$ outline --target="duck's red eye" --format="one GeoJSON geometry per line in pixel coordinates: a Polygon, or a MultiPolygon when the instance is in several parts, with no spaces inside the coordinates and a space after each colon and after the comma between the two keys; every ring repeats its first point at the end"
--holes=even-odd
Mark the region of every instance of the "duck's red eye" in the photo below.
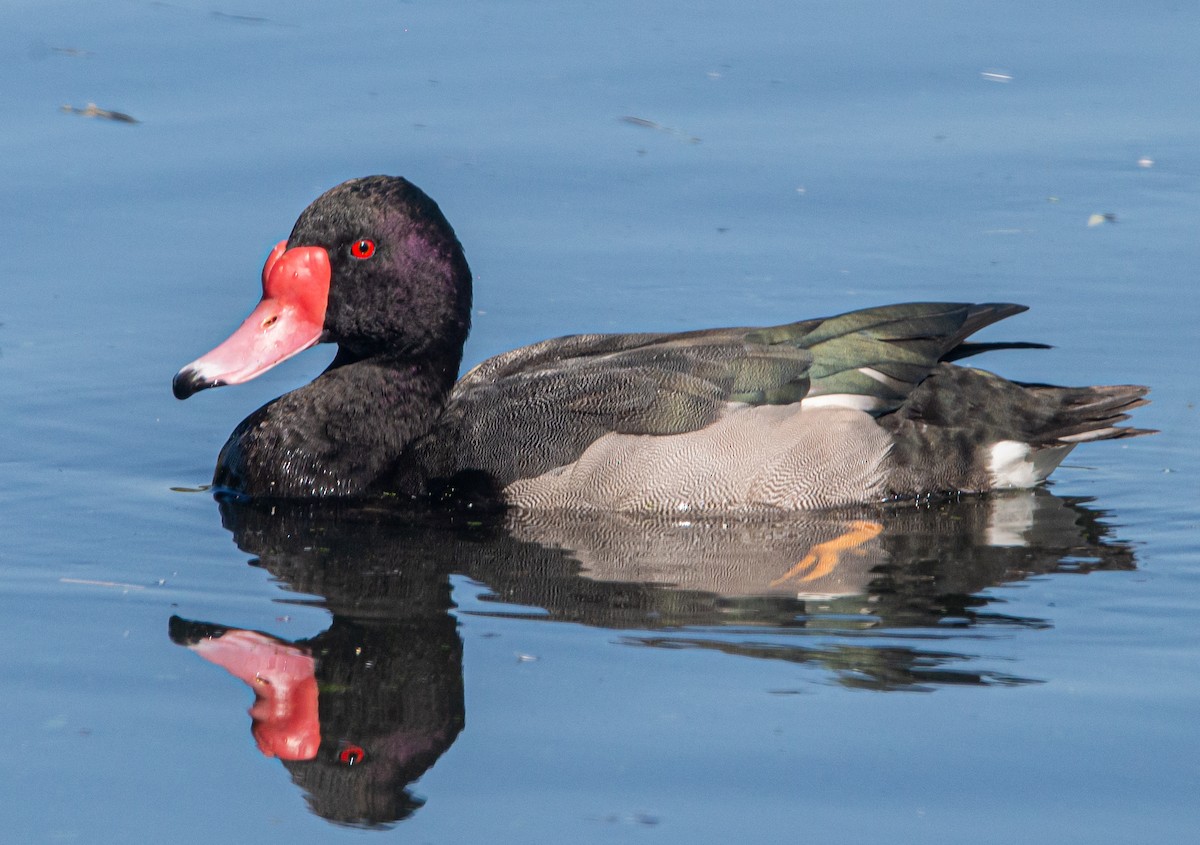
{"type": "Polygon", "coordinates": [[[352,256],[360,260],[369,258],[376,252],[376,245],[374,241],[369,239],[361,239],[351,245],[350,250],[352,256]]]}

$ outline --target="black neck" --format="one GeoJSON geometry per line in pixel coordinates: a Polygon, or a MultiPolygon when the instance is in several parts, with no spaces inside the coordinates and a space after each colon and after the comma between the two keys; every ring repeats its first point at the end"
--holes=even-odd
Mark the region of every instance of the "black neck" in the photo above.
{"type": "Polygon", "coordinates": [[[402,355],[360,357],[341,349],[328,369],[316,380],[265,405],[235,429],[219,458],[214,483],[256,496],[303,499],[318,496],[356,496],[387,490],[387,478],[407,446],[430,429],[439,415],[456,375],[461,353],[425,354],[419,359],[402,355]]]}

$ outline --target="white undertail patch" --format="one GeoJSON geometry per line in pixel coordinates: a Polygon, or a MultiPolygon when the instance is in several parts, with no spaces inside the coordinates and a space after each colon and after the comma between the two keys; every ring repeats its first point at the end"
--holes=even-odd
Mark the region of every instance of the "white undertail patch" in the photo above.
{"type": "Polygon", "coordinates": [[[1003,440],[994,444],[989,451],[988,468],[992,489],[1018,489],[1032,487],[1041,482],[1056,468],[1071,450],[1074,444],[1035,449],[1028,444],[1011,440],[1003,440]]]}

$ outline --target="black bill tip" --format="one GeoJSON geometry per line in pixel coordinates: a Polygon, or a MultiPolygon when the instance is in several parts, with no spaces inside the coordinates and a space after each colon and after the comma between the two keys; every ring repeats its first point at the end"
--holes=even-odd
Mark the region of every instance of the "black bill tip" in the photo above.
{"type": "Polygon", "coordinates": [[[221,382],[204,378],[199,372],[189,366],[179,371],[172,380],[173,395],[179,400],[183,400],[200,391],[212,387],[219,386],[221,382]]]}

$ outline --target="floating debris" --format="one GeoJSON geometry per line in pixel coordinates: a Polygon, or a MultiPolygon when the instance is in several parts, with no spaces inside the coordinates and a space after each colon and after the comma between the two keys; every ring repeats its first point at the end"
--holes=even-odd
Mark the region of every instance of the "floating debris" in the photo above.
{"type": "Polygon", "coordinates": [[[1115,223],[1118,217],[1113,213],[1094,213],[1088,218],[1087,227],[1095,227],[1100,226],[1106,223],[1115,223]]]}
{"type": "Polygon", "coordinates": [[[28,47],[28,54],[31,59],[41,60],[48,57],[83,58],[91,58],[96,54],[89,50],[75,47],[50,45],[43,42],[35,42],[28,47]]]}
{"type": "Polygon", "coordinates": [[[95,103],[89,103],[83,109],[66,104],[60,107],[62,112],[88,117],[100,118],[117,122],[133,124],[141,123],[137,119],[126,113],[99,108],[95,103]]]}
{"type": "Polygon", "coordinates": [[[655,129],[664,129],[661,125],[647,119],[630,116],[623,116],[621,120],[632,125],[655,129]]]}
{"type": "Polygon", "coordinates": [[[1141,168],[1149,168],[1153,167],[1155,163],[1153,159],[1148,157],[1143,156],[1137,160],[1137,166],[1141,168]]]}
{"type": "MultiPolygon", "coordinates": [[[[215,20],[234,25],[261,26],[284,28],[297,28],[298,24],[266,17],[224,12],[215,10],[208,13],[215,20]]],[[[404,32],[409,31],[405,27],[404,32]]]]}
{"type": "Polygon", "coordinates": [[[60,577],[60,583],[123,589],[126,590],[141,590],[145,589],[145,585],[97,580],[60,577]]]}
{"type": "Polygon", "coordinates": [[[261,24],[274,23],[268,18],[248,15],[228,13],[214,10],[210,13],[212,17],[219,19],[237,23],[248,24],[261,24]]]}
{"type": "Polygon", "coordinates": [[[697,144],[702,141],[699,137],[691,136],[679,130],[665,126],[654,121],[634,116],[622,116],[620,120],[631,125],[656,130],[674,136],[689,143],[697,144]]]}
{"type": "Polygon", "coordinates": [[[1013,75],[1006,71],[993,69],[980,72],[980,77],[986,81],[998,83],[1008,83],[1013,81],[1013,75]]]}
{"type": "Polygon", "coordinates": [[[628,823],[646,826],[658,826],[662,821],[661,817],[654,814],[642,812],[634,812],[636,813],[625,814],[611,813],[605,816],[595,818],[594,820],[609,824],[617,824],[628,823]]]}

